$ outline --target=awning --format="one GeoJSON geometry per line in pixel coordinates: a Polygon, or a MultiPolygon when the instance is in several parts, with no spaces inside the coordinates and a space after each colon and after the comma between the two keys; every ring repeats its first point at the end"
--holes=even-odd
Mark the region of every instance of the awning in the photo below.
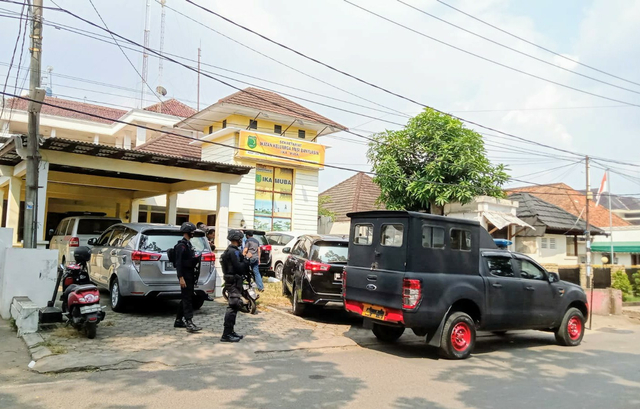
{"type": "MultiPolygon", "coordinates": [[[[640,253],[640,242],[613,242],[613,249],[615,253],[640,253]]],[[[591,248],[592,252],[598,252],[611,253],[611,242],[601,241],[603,242],[596,242],[592,243],[591,248]]]]}
{"type": "Polygon", "coordinates": [[[515,225],[530,228],[534,230],[534,228],[525,222],[513,215],[508,213],[486,211],[481,213],[489,222],[499,229],[503,229],[505,227],[511,225],[515,225]]]}

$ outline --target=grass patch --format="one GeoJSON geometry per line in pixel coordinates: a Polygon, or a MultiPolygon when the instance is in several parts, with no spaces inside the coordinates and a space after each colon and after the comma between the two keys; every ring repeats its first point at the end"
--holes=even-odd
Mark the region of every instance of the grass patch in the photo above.
{"type": "Polygon", "coordinates": [[[264,292],[260,293],[260,297],[257,301],[258,307],[263,307],[267,306],[274,307],[290,307],[291,305],[289,298],[282,295],[282,285],[279,281],[278,283],[264,283],[264,292]]]}
{"type": "Polygon", "coordinates": [[[19,331],[18,330],[17,323],[16,325],[16,320],[14,318],[10,318],[8,322],[11,329],[15,332],[19,331]]]}
{"type": "Polygon", "coordinates": [[[111,321],[103,321],[101,325],[102,325],[106,327],[111,327],[115,326],[115,322],[111,321]]]}
{"type": "Polygon", "coordinates": [[[640,296],[630,296],[632,297],[625,298],[624,302],[640,302],[640,296]]]}
{"type": "Polygon", "coordinates": [[[81,336],[80,331],[79,331],[71,326],[68,326],[64,325],[66,326],[61,326],[52,331],[52,335],[59,338],[71,339],[72,338],[78,338],[81,336]]]}
{"type": "Polygon", "coordinates": [[[69,351],[63,346],[56,343],[49,339],[45,341],[38,344],[38,346],[42,346],[47,348],[53,353],[51,354],[58,355],[65,354],[69,351]]]}

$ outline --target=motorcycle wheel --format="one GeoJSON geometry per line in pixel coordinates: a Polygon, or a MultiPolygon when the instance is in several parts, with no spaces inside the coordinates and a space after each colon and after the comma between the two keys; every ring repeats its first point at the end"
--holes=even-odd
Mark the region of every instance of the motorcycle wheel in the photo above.
{"type": "Polygon", "coordinates": [[[96,337],[97,333],[97,322],[87,322],[85,326],[85,330],[86,334],[89,339],[93,339],[96,337]]]}
{"type": "Polygon", "coordinates": [[[248,303],[247,308],[248,306],[248,312],[251,314],[255,314],[257,310],[257,302],[250,297],[248,299],[248,303]]]}

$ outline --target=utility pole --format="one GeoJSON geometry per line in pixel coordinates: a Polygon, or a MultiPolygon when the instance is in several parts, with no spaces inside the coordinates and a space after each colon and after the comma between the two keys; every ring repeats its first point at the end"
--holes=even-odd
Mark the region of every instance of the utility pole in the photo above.
{"type": "MultiPolygon", "coordinates": [[[[591,269],[591,240],[589,216],[589,202],[592,197],[592,193],[590,185],[590,169],[589,156],[585,156],[586,168],[586,230],[585,234],[586,244],[586,266],[587,284],[591,290],[591,296],[590,305],[593,305],[593,277],[591,269]]],[[[592,318],[592,314],[589,314],[590,320],[589,329],[591,329],[592,318]]]]}
{"type": "Polygon", "coordinates": [[[42,20],[42,10],[43,0],[34,0],[32,11],[30,79],[30,100],[28,110],[28,123],[26,181],[26,187],[24,217],[23,248],[37,248],[37,213],[38,191],[39,144],[39,116],[41,105],[32,101],[41,101],[43,91],[40,89],[41,75],[42,20]]]}

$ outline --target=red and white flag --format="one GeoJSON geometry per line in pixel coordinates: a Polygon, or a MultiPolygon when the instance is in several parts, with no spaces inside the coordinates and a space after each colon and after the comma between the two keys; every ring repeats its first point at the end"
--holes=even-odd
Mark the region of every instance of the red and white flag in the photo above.
{"type": "Polygon", "coordinates": [[[598,206],[603,192],[604,192],[607,180],[607,172],[605,172],[599,189],[597,194],[596,201],[596,207],[598,206]]]}

